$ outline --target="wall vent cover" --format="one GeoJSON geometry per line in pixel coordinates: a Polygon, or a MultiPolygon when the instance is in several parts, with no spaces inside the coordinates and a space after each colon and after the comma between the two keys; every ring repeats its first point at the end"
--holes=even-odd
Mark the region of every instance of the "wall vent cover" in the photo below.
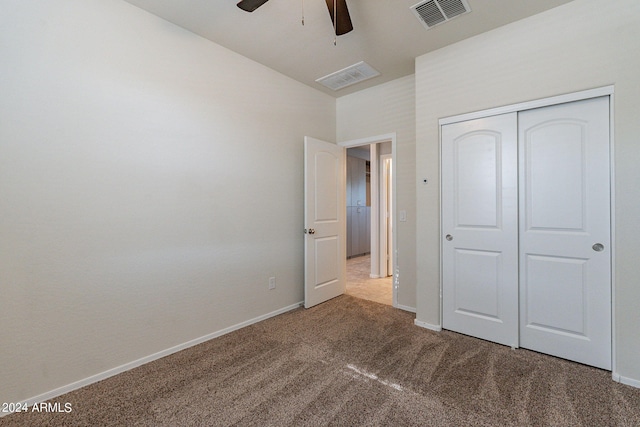
{"type": "Polygon", "coordinates": [[[456,17],[470,12],[471,10],[466,0],[427,0],[414,5],[410,8],[414,13],[422,24],[428,29],[448,21],[456,17]]]}
{"type": "Polygon", "coordinates": [[[363,61],[362,61],[355,64],[320,78],[315,81],[331,89],[336,91],[343,88],[380,75],[379,72],[363,61]]]}

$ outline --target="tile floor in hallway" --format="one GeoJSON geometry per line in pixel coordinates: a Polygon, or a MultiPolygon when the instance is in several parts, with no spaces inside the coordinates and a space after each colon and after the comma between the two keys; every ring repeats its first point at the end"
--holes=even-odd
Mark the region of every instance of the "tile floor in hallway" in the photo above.
{"type": "Polygon", "coordinates": [[[346,293],[356,297],[381,303],[383,304],[392,305],[392,277],[374,279],[370,278],[371,262],[370,255],[366,255],[352,258],[347,260],[347,280],[346,293]]]}

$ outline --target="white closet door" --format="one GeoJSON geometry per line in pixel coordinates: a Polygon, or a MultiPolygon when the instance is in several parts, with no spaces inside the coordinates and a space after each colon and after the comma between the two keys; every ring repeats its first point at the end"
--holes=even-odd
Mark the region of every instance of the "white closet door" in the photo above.
{"type": "Polygon", "coordinates": [[[516,113],[502,115],[442,126],[442,196],[443,328],[512,346],[518,347],[518,250],[517,173],[517,121],[516,113]]]}
{"type": "Polygon", "coordinates": [[[609,97],[602,97],[521,112],[519,116],[520,188],[520,346],[605,369],[611,369],[611,287],[609,129],[609,97]]]}

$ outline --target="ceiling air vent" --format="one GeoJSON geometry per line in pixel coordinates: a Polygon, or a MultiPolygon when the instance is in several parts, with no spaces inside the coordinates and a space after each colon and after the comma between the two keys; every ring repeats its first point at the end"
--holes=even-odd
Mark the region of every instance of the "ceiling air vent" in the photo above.
{"type": "Polygon", "coordinates": [[[411,7],[411,9],[415,14],[423,25],[428,29],[471,11],[471,10],[466,0],[428,0],[419,3],[411,7]]]}
{"type": "Polygon", "coordinates": [[[365,62],[362,61],[318,79],[315,81],[331,89],[336,91],[343,88],[380,75],[380,73],[365,62]]]}

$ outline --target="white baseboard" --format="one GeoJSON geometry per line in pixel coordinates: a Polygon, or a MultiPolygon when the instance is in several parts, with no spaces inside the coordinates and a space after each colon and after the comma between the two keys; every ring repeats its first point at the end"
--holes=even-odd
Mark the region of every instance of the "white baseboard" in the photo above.
{"type": "MultiPolygon", "coordinates": [[[[86,378],[36,396],[20,402],[25,403],[30,407],[38,403],[46,401],[105,379],[127,371],[142,365],[210,340],[278,315],[298,308],[303,305],[303,301],[266,314],[237,324],[221,330],[150,355],[108,370],[86,378]]],[[[6,415],[10,414],[10,412],[0,412],[0,418],[6,415]]]]}
{"type": "Polygon", "coordinates": [[[617,382],[637,388],[640,388],[640,380],[630,378],[622,376],[616,373],[612,373],[612,379],[617,382]]]}
{"type": "Polygon", "coordinates": [[[407,306],[401,305],[398,304],[395,308],[402,309],[400,310],[407,311],[412,313],[416,313],[416,308],[407,306]]]}
{"type": "Polygon", "coordinates": [[[414,322],[415,325],[421,327],[434,331],[438,332],[442,331],[442,327],[439,325],[435,325],[431,324],[415,319],[414,322]]]}

